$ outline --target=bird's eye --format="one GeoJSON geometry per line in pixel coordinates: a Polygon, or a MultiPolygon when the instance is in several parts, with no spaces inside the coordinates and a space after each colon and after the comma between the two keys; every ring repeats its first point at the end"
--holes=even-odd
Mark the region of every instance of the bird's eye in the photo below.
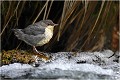
{"type": "Polygon", "coordinates": [[[49,22],[48,25],[51,25],[49,22]]]}

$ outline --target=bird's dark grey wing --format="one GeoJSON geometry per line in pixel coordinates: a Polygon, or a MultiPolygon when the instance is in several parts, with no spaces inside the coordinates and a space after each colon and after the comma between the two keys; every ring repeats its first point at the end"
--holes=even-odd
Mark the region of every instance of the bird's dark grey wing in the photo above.
{"type": "Polygon", "coordinates": [[[45,27],[41,27],[43,26],[36,24],[32,24],[34,25],[29,25],[29,26],[22,30],[24,34],[33,35],[44,34],[45,30],[45,27]]]}
{"type": "Polygon", "coordinates": [[[45,39],[45,35],[44,34],[35,36],[34,35],[30,35],[24,34],[24,40],[22,41],[24,41],[28,44],[32,46],[36,46],[38,42],[40,42],[44,37],[45,39]]]}
{"type": "Polygon", "coordinates": [[[26,34],[21,30],[23,29],[13,29],[14,32],[16,37],[21,40],[32,46],[36,46],[38,42],[42,40],[44,37],[45,39],[45,34],[40,34],[35,36],[35,35],[26,34]]]}

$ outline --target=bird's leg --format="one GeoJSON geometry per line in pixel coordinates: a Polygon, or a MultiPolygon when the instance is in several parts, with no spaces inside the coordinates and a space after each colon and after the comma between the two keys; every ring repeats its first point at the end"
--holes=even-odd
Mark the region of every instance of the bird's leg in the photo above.
{"type": "Polygon", "coordinates": [[[38,53],[40,52],[35,48],[37,47],[33,46],[33,50],[38,53]]]}
{"type": "Polygon", "coordinates": [[[45,61],[51,59],[45,55],[41,52],[38,51],[34,45],[33,47],[33,51],[34,51],[38,54],[35,54],[39,57],[44,59],[45,61]]]}
{"type": "Polygon", "coordinates": [[[45,55],[43,53],[38,51],[34,45],[33,47],[33,51],[34,51],[40,55],[45,55]]]}

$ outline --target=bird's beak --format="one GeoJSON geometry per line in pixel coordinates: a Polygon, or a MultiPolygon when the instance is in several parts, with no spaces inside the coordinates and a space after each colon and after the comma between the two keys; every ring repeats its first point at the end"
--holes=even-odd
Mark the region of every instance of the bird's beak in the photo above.
{"type": "Polygon", "coordinates": [[[54,24],[54,26],[58,26],[58,24],[54,24]]]}

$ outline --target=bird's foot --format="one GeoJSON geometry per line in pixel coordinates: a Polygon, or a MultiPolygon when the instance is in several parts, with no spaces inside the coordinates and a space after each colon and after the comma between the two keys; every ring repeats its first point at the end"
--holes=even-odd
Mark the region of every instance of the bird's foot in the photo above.
{"type": "Polygon", "coordinates": [[[33,50],[38,57],[43,59],[47,61],[48,60],[51,58],[47,56],[42,52],[40,52],[34,47],[36,46],[33,46],[33,50]]]}
{"type": "Polygon", "coordinates": [[[36,55],[40,58],[41,58],[45,61],[49,60],[51,58],[49,57],[44,54],[42,53],[44,52],[38,52],[40,53],[35,53],[35,55],[36,55]]]}
{"type": "Polygon", "coordinates": [[[43,58],[41,58],[36,55],[34,56],[33,57],[35,61],[32,65],[32,66],[36,67],[40,67],[38,66],[43,65],[51,62],[51,59],[47,60],[46,60],[43,58]]]}

